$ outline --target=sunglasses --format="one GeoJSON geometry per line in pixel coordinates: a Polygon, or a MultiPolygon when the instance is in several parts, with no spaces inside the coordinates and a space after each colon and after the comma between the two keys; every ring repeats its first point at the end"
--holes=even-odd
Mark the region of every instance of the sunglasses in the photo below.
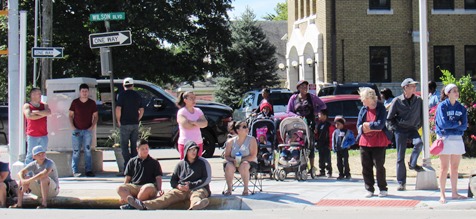
{"type": "Polygon", "coordinates": [[[238,128],[244,129],[247,129],[249,127],[245,125],[244,125],[238,128]]]}

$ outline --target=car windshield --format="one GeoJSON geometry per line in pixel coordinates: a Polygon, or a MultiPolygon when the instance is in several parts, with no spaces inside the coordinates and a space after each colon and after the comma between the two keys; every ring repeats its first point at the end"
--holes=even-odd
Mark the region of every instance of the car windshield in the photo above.
{"type": "MultiPolygon", "coordinates": [[[[292,96],[292,93],[284,93],[278,92],[274,92],[270,94],[270,99],[273,105],[287,105],[290,97],[292,96]]],[[[261,94],[259,94],[258,99],[258,104],[262,102],[261,101],[263,98],[261,94]]]]}

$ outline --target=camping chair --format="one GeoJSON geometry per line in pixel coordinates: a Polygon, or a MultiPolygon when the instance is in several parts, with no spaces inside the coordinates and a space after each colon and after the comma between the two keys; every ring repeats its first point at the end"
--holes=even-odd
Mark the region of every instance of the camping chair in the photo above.
{"type": "MultiPolygon", "coordinates": [[[[256,163],[252,162],[250,166],[250,176],[248,188],[248,192],[252,195],[259,191],[260,192],[262,192],[263,173],[259,171],[259,167],[256,163]]],[[[241,179],[241,174],[240,174],[237,169],[234,174],[234,177],[232,185],[232,191],[235,191],[236,188],[244,186],[243,181],[242,177],[241,179]]],[[[227,186],[226,181],[225,183],[222,194],[225,194],[227,190],[227,186]]],[[[226,165],[226,161],[223,165],[223,169],[225,170],[226,165]]]]}

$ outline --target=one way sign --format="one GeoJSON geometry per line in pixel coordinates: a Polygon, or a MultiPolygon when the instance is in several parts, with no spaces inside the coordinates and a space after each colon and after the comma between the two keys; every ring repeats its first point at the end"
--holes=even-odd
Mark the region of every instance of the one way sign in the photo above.
{"type": "Polygon", "coordinates": [[[90,48],[110,47],[119,46],[131,45],[132,42],[131,33],[130,31],[120,31],[116,32],[110,32],[102,33],[90,34],[89,37],[90,48]]]}
{"type": "Polygon", "coordinates": [[[35,58],[63,58],[63,54],[64,48],[60,47],[33,47],[32,50],[32,57],[35,58]]]}

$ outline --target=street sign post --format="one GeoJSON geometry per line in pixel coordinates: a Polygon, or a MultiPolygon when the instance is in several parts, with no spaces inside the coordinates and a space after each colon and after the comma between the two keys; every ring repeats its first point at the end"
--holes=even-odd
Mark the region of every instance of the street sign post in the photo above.
{"type": "Polygon", "coordinates": [[[115,20],[125,20],[125,12],[110,12],[108,13],[102,13],[90,14],[90,21],[94,22],[97,21],[115,20]]]}
{"type": "Polygon", "coordinates": [[[102,33],[90,34],[89,37],[90,48],[112,47],[116,46],[120,46],[131,45],[132,43],[131,32],[129,31],[119,31],[117,32],[110,32],[102,33]]]}
{"type": "Polygon", "coordinates": [[[62,47],[33,47],[32,50],[32,57],[35,58],[63,58],[63,54],[64,48],[62,47]]]}

